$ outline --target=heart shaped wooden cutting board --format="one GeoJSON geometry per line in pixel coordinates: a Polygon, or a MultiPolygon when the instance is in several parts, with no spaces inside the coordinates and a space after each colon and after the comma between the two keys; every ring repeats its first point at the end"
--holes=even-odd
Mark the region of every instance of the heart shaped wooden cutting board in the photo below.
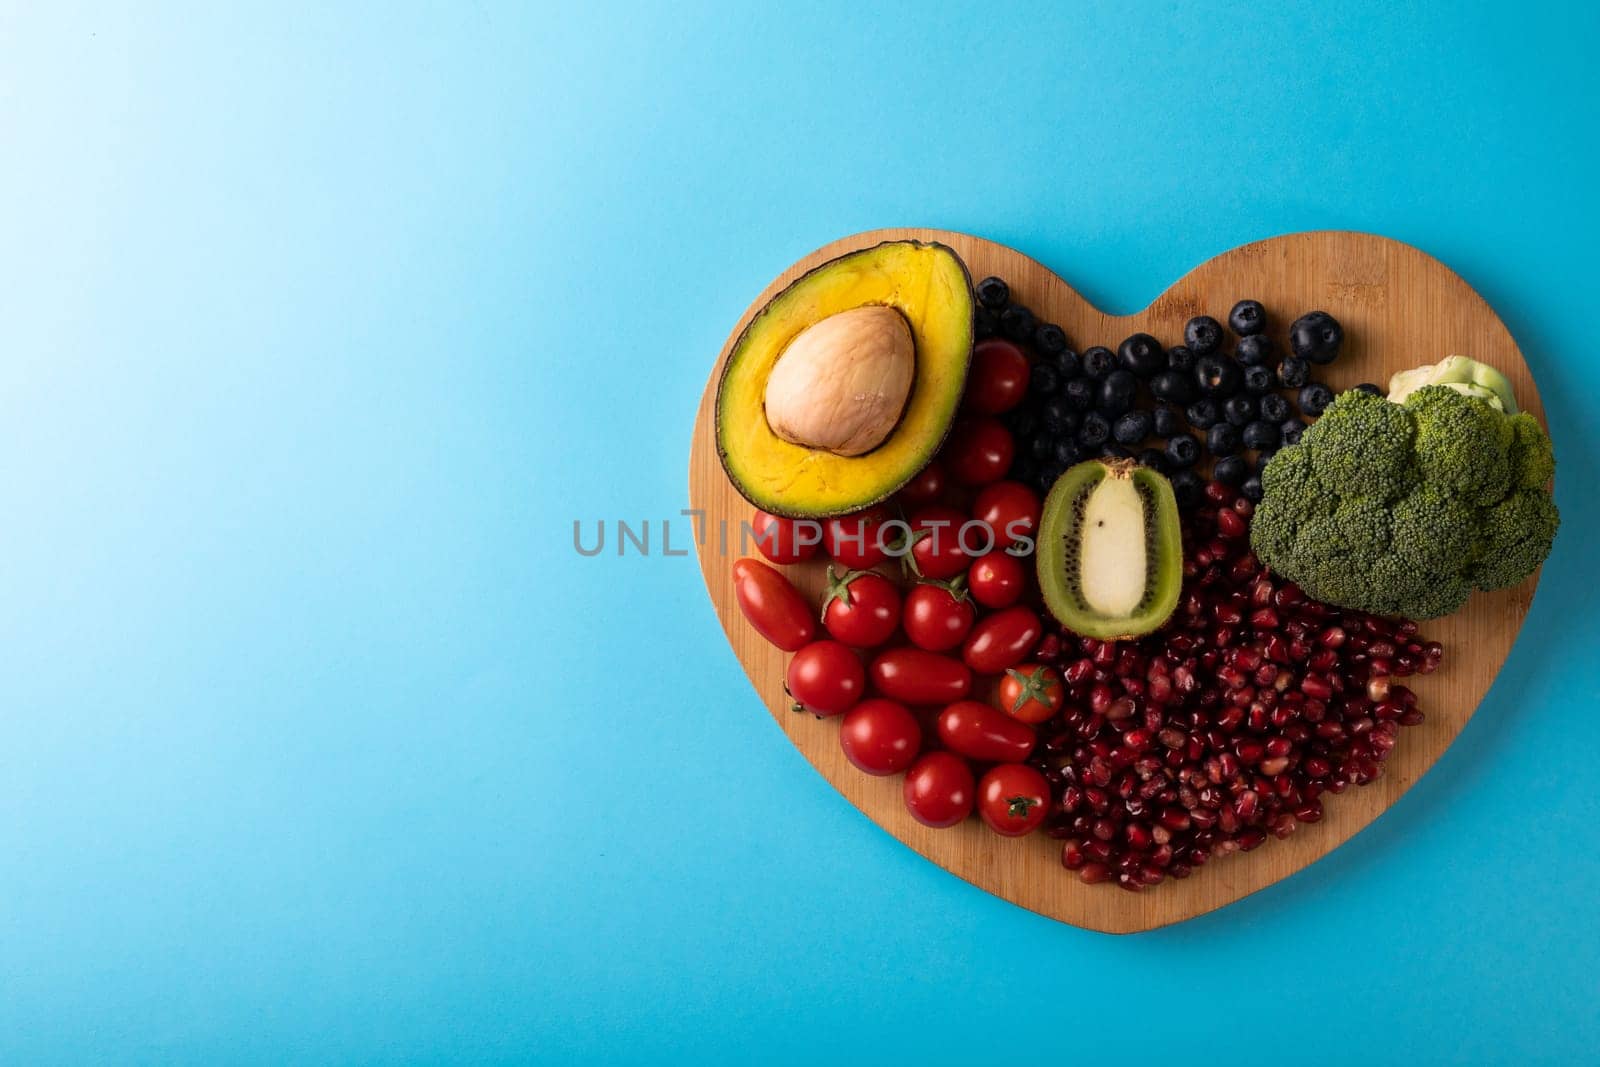
{"type": "MultiPolygon", "coordinates": [[[[1542,420],[1543,412],[1531,374],[1508,331],[1485,301],[1443,264],[1411,246],[1378,236],[1347,232],[1306,232],[1241,245],[1196,267],[1141,312],[1119,317],[1099,311],[1050,270],[1009,247],[968,235],[929,229],[884,229],[834,241],[791,266],[754,301],[728,337],[700,403],[690,452],[690,502],[706,516],[700,562],[711,599],[733,648],[769,711],[797,748],[836,789],[884,829],[921,854],[977,886],[1026,908],[1081,927],[1116,933],[1149,930],[1222,907],[1306,867],[1365,827],[1420,778],[1451,743],[1477,707],[1512,647],[1534,593],[1537,575],[1513,589],[1475,594],[1461,613],[1424,624],[1424,634],[1445,644],[1445,665],[1432,676],[1408,678],[1428,719],[1404,732],[1381,780],[1327,799],[1325,819],[1252,851],[1218,858],[1189,876],[1133,895],[1106,884],[1087,886],[1059,865],[1060,844],[1038,833],[1023,839],[1000,839],[975,818],[952,829],[930,829],[914,821],[902,805],[900,776],[874,779],[847,763],[837,742],[838,722],[790,712],[782,681],[788,656],[765,642],[740,615],[731,579],[740,526],[753,512],[724,474],[715,450],[713,402],[724,359],[746,322],[784,285],[828,259],[887,240],[935,240],[949,245],[964,259],[974,280],[994,274],[1008,281],[1015,299],[1064,329],[1074,348],[1116,344],[1133,332],[1146,331],[1169,345],[1180,342],[1185,321],[1200,313],[1223,319],[1236,300],[1254,297],[1279,316],[1326,309],[1345,326],[1346,341],[1339,361],[1318,375],[1337,391],[1366,380],[1384,384],[1393,372],[1454,354],[1468,355],[1496,366],[1510,378],[1520,404],[1542,420]],[[726,519],[730,548],[722,554],[716,532],[726,519]]],[[[788,568],[791,579],[816,603],[821,601],[823,563],[788,568]]],[[[1286,326],[1275,321],[1273,331],[1282,344],[1286,326]]]]}

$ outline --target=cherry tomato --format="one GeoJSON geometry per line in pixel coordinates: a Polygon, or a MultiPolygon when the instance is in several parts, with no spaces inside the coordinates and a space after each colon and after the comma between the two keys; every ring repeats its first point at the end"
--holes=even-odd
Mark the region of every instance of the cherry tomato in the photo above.
{"type": "Polygon", "coordinates": [[[901,604],[898,587],[883,575],[870,571],[850,570],[839,576],[831,564],[827,570],[828,585],[821,617],[831,637],[859,649],[882,645],[898,628],[901,615],[901,604]]]}
{"type": "Polygon", "coordinates": [[[1038,723],[1046,721],[1058,714],[1064,700],[1064,689],[1060,675],[1054,668],[1036,663],[1008,669],[999,686],[999,701],[1002,710],[1023,723],[1038,723]]]}
{"type": "Polygon", "coordinates": [[[951,582],[924,581],[914,586],[906,596],[902,619],[906,634],[914,645],[927,651],[944,652],[959,645],[971,629],[975,619],[975,608],[959,577],[951,582]]]}
{"type": "Polygon", "coordinates": [[[1040,496],[1031,488],[1017,481],[999,481],[985,486],[979,493],[973,505],[973,517],[987,525],[993,534],[995,545],[1003,549],[1023,540],[1031,541],[1039,524],[1042,507],[1040,496]]]}
{"type": "MultiPolygon", "coordinates": [[[[913,568],[922,578],[949,579],[962,572],[969,563],[969,557],[962,547],[962,528],[969,520],[968,516],[958,509],[942,506],[929,506],[915,513],[910,521],[912,543],[911,556],[913,568]]],[[[974,535],[969,533],[969,542],[974,535]]]]}
{"type": "Polygon", "coordinates": [[[975,787],[973,773],[965,760],[951,752],[938,751],[924,755],[912,765],[905,778],[903,789],[904,803],[915,819],[927,826],[939,828],[952,826],[964,820],[973,811],[975,787]]]}
{"type": "Polygon", "coordinates": [[[869,508],[864,511],[827,520],[823,529],[823,546],[828,555],[848,569],[863,570],[876,566],[888,558],[888,540],[892,540],[892,531],[885,535],[882,525],[890,518],[882,508],[869,508]]]}
{"type": "Polygon", "coordinates": [[[874,698],[861,701],[847,713],[841,723],[839,735],[841,747],[846,757],[854,766],[868,774],[882,776],[898,773],[906,769],[916,757],[921,745],[921,729],[916,719],[904,705],[886,699],[874,698]]]}
{"type": "Polygon", "coordinates": [[[970,417],[958,422],[941,454],[956,482],[967,485],[983,485],[1003,478],[1011,466],[1014,453],[1014,443],[1011,433],[997,419],[990,417],[970,417]]]}
{"type": "Polygon", "coordinates": [[[742,612],[756,630],[768,641],[784,651],[796,651],[811,641],[815,633],[812,614],[804,599],[783,574],[751,557],[735,561],[732,568],[736,597],[742,612]]]}
{"type": "Polygon", "coordinates": [[[965,663],[979,674],[996,674],[1021,662],[1034,647],[1043,633],[1038,614],[1024,606],[1016,606],[988,615],[977,624],[963,646],[962,657],[965,663]]]}
{"type": "Polygon", "coordinates": [[[774,564],[791,565],[813,558],[819,550],[821,539],[821,525],[814,520],[796,520],[773,515],[758,509],[752,519],[751,530],[757,551],[774,564]]]}
{"type": "Polygon", "coordinates": [[[982,702],[967,700],[954,703],[945,708],[936,718],[936,729],[941,742],[948,748],[971,759],[983,762],[1016,762],[1026,759],[1034,747],[1037,738],[1032,727],[982,702]]]}
{"type": "Polygon", "coordinates": [[[1020,599],[1027,587],[1027,572],[1024,562],[1004,551],[998,550],[984,555],[971,565],[967,575],[970,594],[977,603],[992,609],[1008,607],[1020,599]]]}
{"type": "Polygon", "coordinates": [[[870,668],[871,679],[878,692],[890,698],[911,705],[943,705],[965,698],[971,691],[971,672],[960,660],[911,647],[899,647],[880,653],[872,662],[870,668]]]}
{"type": "Polygon", "coordinates": [[[1001,339],[990,339],[978,343],[974,348],[963,402],[967,410],[983,415],[1000,414],[1013,408],[1025,397],[1030,377],[1030,363],[1025,354],[1015,345],[1001,339]]]}
{"type": "Polygon", "coordinates": [[[1043,820],[1048,810],[1050,795],[1048,783],[1038,770],[1021,763],[1006,763],[995,767],[985,774],[978,787],[978,810],[985,823],[998,834],[1010,837],[1020,837],[1033,831],[1043,820]]]}
{"type": "Polygon", "coordinates": [[[948,475],[942,463],[935,458],[899,490],[898,495],[900,502],[908,506],[915,507],[938,502],[942,499],[949,485],[948,475]]]}
{"type": "Polygon", "coordinates": [[[786,673],[786,682],[789,693],[804,709],[823,717],[835,716],[850,710],[860,699],[864,686],[864,673],[857,655],[843,644],[825,639],[812,642],[799,650],[791,660],[786,673]]]}

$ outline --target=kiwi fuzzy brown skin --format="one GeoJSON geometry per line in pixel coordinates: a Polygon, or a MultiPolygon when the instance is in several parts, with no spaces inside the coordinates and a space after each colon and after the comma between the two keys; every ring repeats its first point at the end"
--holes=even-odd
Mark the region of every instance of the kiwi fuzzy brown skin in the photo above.
{"type": "Polygon", "coordinates": [[[1083,462],[1069,469],[1055,482],[1044,504],[1036,554],[1037,575],[1047,608],[1062,626],[1079,635],[1104,640],[1124,640],[1148,634],[1166,623],[1176,608],[1181,593],[1183,557],[1179,512],[1170,482],[1159,473],[1125,460],[1083,462]],[[1126,615],[1106,616],[1083,604],[1076,574],[1082,538],[1079,524],[1089,497],[1107,478],[1133,481],[1144,511],[1146,555],[1146,590],[1137,607],[1126,615]]]}

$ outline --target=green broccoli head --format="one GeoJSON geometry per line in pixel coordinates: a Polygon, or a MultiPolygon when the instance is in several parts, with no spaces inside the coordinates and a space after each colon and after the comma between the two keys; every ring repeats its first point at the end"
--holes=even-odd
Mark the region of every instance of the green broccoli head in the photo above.
{"type": "Polygon", "coordinates": [[[1404,405],[1414,416],[1417,430],[1414,448],[1416,463],[1422,480],[1442,490],[1481,505],[1491,504],[1503,497],[1511,486],[1510,446],[1512,442],[1511,420],[1485,403],[1443,386],[1427,386],[1409,395],[1404,405]]]}
{"type": "Polygon", "coordinates": [[[1559,514],[1551,497],[1541,489],[1521,489],[1481,512],[1482,548],[1469,576],[1473,585],[1480,589],[1491,590],[1516,584],[1533,572],[1548,557],[1559,522],[1559,514]]]}
{"type": "Polygon", "coordinates": [[[1553,479],[1555,464],[1550,440],[1538,422],[1529,414],[1521,413],[1506,420],[1511,430],[1510,460],[1514,485],[1520,489],[1545,489],[1553,479]]]}
{"type": "Polygon", "coordinates": [[[1362,392],[1341,394],[1296,446],[1284,447],[1262,471],[1263,494],[1251,524],[1252,548],[1267,566],[1298,583],[1309,595],[1332,604],[1383,614],[1430,618],[1457,611],[1473,590],[1513,585],[1537,568],[1550,549],[1559,516],[1546,489],[1554,469],[1548,438],[1530,415],[1508,416],[1481,401],[1449,388],[1424,386],[1399,405],[1362,392]]]}
{"type": "Polygon", "coordinates": [[[1302,438],[1302,445],[1310,455],[1314,476],[1326,491],[1338,495],[1360,495],[1385,500],[1399,496],[1414,479],[1413,442],[1416,428],[1407,409],[1365,392],[1353,390],[1340,394],[1302,438]]]}

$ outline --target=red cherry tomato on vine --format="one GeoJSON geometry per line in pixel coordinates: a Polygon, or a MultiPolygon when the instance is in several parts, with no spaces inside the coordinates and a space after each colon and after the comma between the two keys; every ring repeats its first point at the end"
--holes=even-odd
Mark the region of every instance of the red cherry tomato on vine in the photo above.
{"type": "Polygon", "coordinates": [[[982,702],[966,700],[951,704],[938,715],[935,726],[941,742],[948,748],[971,759],[983,762],[1018,762],[1027,758],[1034,748],[1036,736],[1032,727],[982,702]]]}
{"type": "Polygon", "coordinates": [[[919,648],[934,652],[942,652],[954,648],[964,640],[974,623],[975,611],[972,601],[960,585],[959,578],[953,583],[926,581],[917,584],[906,595],[902,617],[903,626],[909,640],[919,648]]]}
{"type": "MultiPolygon", "coordinates": [[[[922,577],[934,579],[949,579],[962,572],[968,566],[969,558],[962,546],[962,527],[971,520],[964,512],[954,508],[942,506],[931,506],[916,512],[910,521],[912,543],[910,556],[914,570],[922,577]]],[[[978,535],[968,532],[968,541],[978,535]]]]}
{"type": "Polygon", "coordinates": [[[988,615],[977,624],[963,645],[963,661],[978,674],[997,674],[1023,661],[1036,645],[1043,631],[1038,615],[1026,606],[1016,606],[988,615]]]}
{"type": "Polygon", "coordinates": [[[822,619],[830,635],[841,642],[856,648],[871,648],[885,643],[897,630],[901,616],[901,603],[898,589],[894,583],[884,576],[871,571],[848,570],[841,576],[831,564],[827,570],[828,586],[825,595],[822,619]]]}
{"type": "Polygon", "coordinates": [[[939,502],[943,497],[949,485],[948,475],[942,463],[934,459],[898,491],[898,499],[902,504],[912,507],[916,507],[939,502]]]}
{"type": "Polygon", "coordinates": [[[992,532],[995,546],[1002,549],[1024,539],[1032,539],[1039,524],[1042,507],[1040,496],[1031,488],[1017,481],[999,481],[986,486],[980,491],[973,505],[973,517],[987,525],[992,532]]]}
{"type": "Polygon", "coordinates": [[[927,826],[939,828],[952,826],[964,820],[973,811],[975,787],[973,773],[964,759],[950,752],[940,751],[923,755],[907,772],[903,787],[904,803],[915,819],[927,826]]]}
{"type": "Polygon", "coordinates": [[[940,455],[957,483],[968,485],[983,485],[1003,478],[1011,466],[1014,453],[1013,435],[994,417],[971,417],[958,422],[940,455]]]}
{"type": "Polygon", "coordinates": [[[981,605],[993,609],[1009,607],[1021,598],[1027,587],[1027,570],[1022,560],[998,549],[981,557],[970,566],[967,577],[971,598],[981,605]]]}
{"type": "Polygon", "coordinates": [[[943,705],[965,698],[971,691],[971,672],[960,660],[912,647],[899,647],[881,653],[871,662],[870,675],[875,689],[883,695],[909,705],[943,705]]]}
{"type": "Polygon", "coordinates": [[[732,568],[736,597],[742,612],[756,630],[769,642],[786,651],[797,651],[814,637],[813,615],[804,599],[783,574],[753,558],[737,560],[732,568]]]}
{"type": "Polygon", "coordinates": [[[786,673],[786,682],[789,693],[804,709],[822,717],[836,716],[850,710],[861,698],[864,687],[864,674],[861,663],[856,654],[843,644],[829,640],[818,640],[800,649],[791,660],[786,673]]]}
{"type": "Polygon", "coordinates": [[[821,527],[815,520],[797,520],[773,515],[758,509],[752,519],[751,530],[757,551],[774,564],[791,565],[813,558],[820,549],[821,527]]]}
{"type": "Polygon", "coordinates": [[[841,723],[839,735],[841,747],[847,759],[856,767],[866,773],[877,776],[891,775],[906,769],[916,757],[921,745],[921,729],[916,719],[904,705],[886,699],[874,698],[861,701],[847,713],[841,723]]]}
{"type": "Polygon", "coordinates": [[[1050,795],[1048,783],[1038,770],[1021,763],[1006,763],[993,768],[985,774],[978,787],[978,810],[985,823],[999,835],[1017,837],[1030,833],[1043,821],[1048,810],[1050,795]]]}
{"type": "Polygon", "coordinates": [[[1064,688],[1060,674],[1054,668],[1036,663],[1008,670],[999,687],[999,701],[1001,709],[1021,722],[1036,723],[1047,721],[1059,712],[1064,700],[1064,688]]]}
{"type": "Polygon", "coordinates": [[[870,508],[855,514],[828,519],[823,526],[823,547],[829,556],[851,570],[866,570],[878,565],[888,558],[888,541],[893,540],[893,530],[885,534],[882,526],[890,518],[882,508],[870,508]]]}
{"type": "Polygon", "coordinates": [[[988,339],[977,344],[974,348],[963,402],[967,410],[982,415],[996,415],[1014,408],[1026,394],[1030,376],[1030,362],[1020,348],[1006,340],[988,339]]]}

